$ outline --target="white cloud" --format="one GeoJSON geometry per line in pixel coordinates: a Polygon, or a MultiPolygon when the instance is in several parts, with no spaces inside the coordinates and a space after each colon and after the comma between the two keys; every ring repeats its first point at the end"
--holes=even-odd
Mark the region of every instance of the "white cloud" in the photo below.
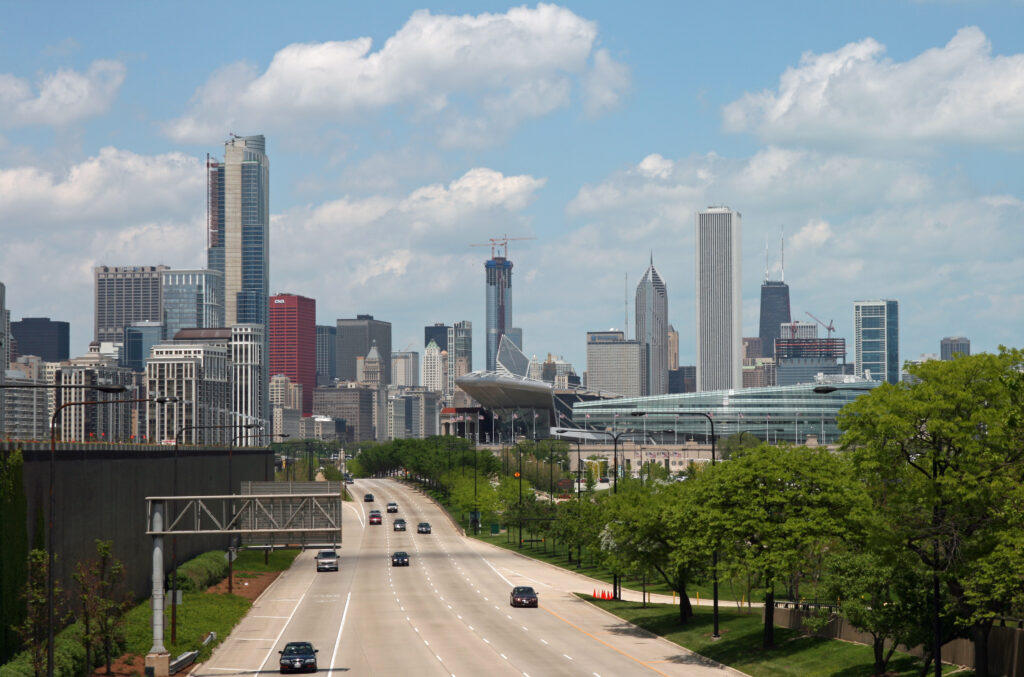
{"type": "Polygon", "coordinates": [[[804,53],[798,66],[786,70],[780,78],[778,89],[746,94],[723,108],[724,128],[730,132],[752,132],[772,143],[825,143],[831,146],[874,144],[881,146],[890,144],[977,143],[998,146],[1010,145],[1016,150],[1024,149],[1024,54],[993,56],[991,45],[982,31],[976,27],[964,27],[943,47],[930,49],[903,63],[885,57],[885,47],[870,37],[825,54],[804,53]]]}
{"type": "Polygon", "coordinates": [[[180,153],[146,156],[112,147],[104,147],[97,155],[72,166],[62,176],[28,166],[0,170],[0,223],[27,223],[61,230],[92,227],[107,228],[133,224],[150,219],[183,218],[202,212],[205,202],[205,177],[201,160],[180,153]]]}
{"type": "Polygon", "coordinates": [[[647,156],[640,162],[637,168],[642,175],[648,178],[668,178],[674,167],[674,162],[665,158],[659,154],[655,153],[647,156]]]}
{"type": "Polygon", "coordinates": [[[813,250],[826,244],[832,235],[832,229],[828,222],[821,219],[812,219],[804,226],[790,238],[790,250],[798,253],[805,250],[810,250],[813,255],[813,250]]]}
{"type": "Polygon", "coordinates": [[[223,137],[225,126],[266,131],[316,122],[348,120],[391,106],[406,107],[416,120],[437,118],[445,145],[472,146],[492,143],[525,120],[542,116],[569,104],[573,77],[584,79],[584,108],[593,113],[614,106],[628,82],[628,71],[602,50],[595,50],[598,32],[595,24],[560,6],[541,4],[534,8],[516,7],[503,14],[448,16],[418,11],[374,53],[370,37],[319,43],[294,43],[278,51],[264,72],[242,61],[220,69],[196,93],[186,114],[165,124],[165,132],[177,141],[204,143],[223,137]]]}
{"type": "Polygon", "coordinates": [[[10,74],[0,74],[0,126],[8,128],[31,126],[63,126],[104,113],[109,109],[116,97],[125,78],[126,68],[121,62],[109,60],[98,60],[93,62],[85,73],[66,69],[61,69],[42,78],[36,87],[25,80],[10,74]]]}

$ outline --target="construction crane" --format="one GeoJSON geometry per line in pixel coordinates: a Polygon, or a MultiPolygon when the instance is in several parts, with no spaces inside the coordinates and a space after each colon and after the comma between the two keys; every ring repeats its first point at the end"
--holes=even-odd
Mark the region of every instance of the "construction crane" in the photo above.
{"type": "Polygon", "coordinates": [[[835,328],[832,319],[827,325],[815,316],[806,310],[805,313],[813,319],[825,329],[827,333],[827,338],[830,339],[832,338],[832,334],[835,330],[835,328]]]}
{"type": "Polygon", "coordinates": [[[506,234],[499,238],[489,238],[489,243],[470,244],[471,247],[491,247],[492,254],[492,258],[496,258],[496,248],[500,247],[504,247],[504,252],[503,257],[507,259],[508,244],[510,241],[523,240],[535,240],[535,237],[508,237],[506,234]]]}

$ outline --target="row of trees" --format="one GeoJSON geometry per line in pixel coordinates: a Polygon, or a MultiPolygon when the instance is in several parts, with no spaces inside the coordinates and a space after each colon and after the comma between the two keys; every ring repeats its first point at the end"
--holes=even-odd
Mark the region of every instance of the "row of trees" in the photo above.
{"type": "Polygon", "coordinates": [[[476,453],[463,440],[402,441],[364,449],[356,465],[366,474],[384,474],[404,469],[447,492],[454,510],[479,509],[513,522],[540,516],[556,517],[540,528],[563,542],[597,555],[603,565],[619,575],[656,576],[680,595],[679,622],[692,617],[687,589],[710,578],[713,553],[718,553],[718,575],[753,582],[765,603],[764,648],[773,647],[773,603],[777,590],[796,600],[803,592],[836,605],[853,626],[872,634],[876,674],[883,675],[896,644],[925,646],[927,670],[935,648],[959,636],[975,640],[977,675],[988,675],[987,639],[995,619],[1024,612],[1024,353],[1002,348],[998,354],[980,354],[949,362],[931,361],[909,368],[914,382],[878,387],[841,411],[839,424],[844,433],[839,454],[820,448],[737,444],[730,459],[715,466],[692,467],[685,482],[666,482],[663,469],[645,468],[641,478],[620,478],[617,492],[587,492],[583,499],[554,503],[538,499],[530,487],[549,488],[568,449],[555,445],[519,446],[514,459],[476,453]],[[522,466],[527,488],[519,499],[519,457],[531,459],[522,466]],[[478,482],[465,473],[476,464],[478,482]]]}

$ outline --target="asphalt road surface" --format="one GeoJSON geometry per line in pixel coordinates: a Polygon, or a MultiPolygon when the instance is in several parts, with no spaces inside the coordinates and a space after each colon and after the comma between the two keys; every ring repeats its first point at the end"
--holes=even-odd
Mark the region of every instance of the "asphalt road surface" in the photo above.
{"type": "Polygon", "coordinates": [[[340,572],[315,572],[314,551],[304,552],[256,602],[250,612],[207,662],[193,669],[195,677],[221,677],[278,672],[279,652],[288,641],[309,641],[318,649],[319,673],[408,677],[451,675],[462,677],[513,675],[589,675],[600,677],[631,675],[740,675],[629,625],[573,596],[571,592],[592,592],[594,580],[464,537],[433,502],[414,490],[391,480],[360,480],[348,486],[357,500],[345,505],[340,572]],[[540,608],[510,608],[508,595],[514,585],[531,585],[539,592],[540,608]],[[390,555],[398,549],[410,553],[410,567],[391,567],[390,555]],[[371,508],[381,509],[384,524],[369,526],[366,515],[371,508]],[[392,521],[400,516],[407,521],[407,532],[393,532],[392,521]],[[416,525],[423,520],[431,523],[433,534],[417,534],[416,525]],[[393,499],[400,505],[398,514],[385,513],[385,504],[393,499]],[[374,504],[358,500],[366,492],[375,494],[374,504]]]}

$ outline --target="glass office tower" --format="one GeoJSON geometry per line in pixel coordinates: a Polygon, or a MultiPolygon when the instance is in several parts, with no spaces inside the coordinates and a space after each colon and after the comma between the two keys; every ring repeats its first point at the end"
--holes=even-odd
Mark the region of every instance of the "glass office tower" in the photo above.
{"type": "Polygon", "coordinates": [[[855,375],[875,381],[885,381],[892,384],[898,384],[900,377],[898,316],[898,301],[893,300],[854,301],[854,343],[855,375]]]}

